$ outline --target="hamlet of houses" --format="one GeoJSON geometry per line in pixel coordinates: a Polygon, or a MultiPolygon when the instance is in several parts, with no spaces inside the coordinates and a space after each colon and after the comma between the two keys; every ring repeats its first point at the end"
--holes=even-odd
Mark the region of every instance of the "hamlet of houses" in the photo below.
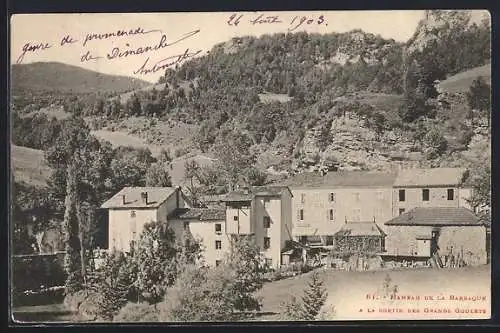
{"type": "Polygon", "coordinates": [[[107,232],[107,247],[127,252],[139,236],[144,224],[153,221],[163,222],[175,231],[176,237],[181,237],[186,231],[201,240],[203,249],[202,265],[217,266],[229,250],[232,237],[236,235],[251,235],[259,247],[267,265],[276,268],[289,264],[306,249],[320,249],[339,256],[354,254],[373,254],[385,260],[424,262],[442,266],[439,254],[454,254],[470,265],[484,264],[488,261],[489,245],[486,225],[477,218],[468,202],[473,190],[465,181],[468,177],[467,170],[459,168],[435,168],[431,169],[409,169],[391,173],[354,171],[322,173],[303,173],[287,179],[283,183],[266,186],[241,188],[222,197],[216,204],[203,208],[194,208],[180,187],[125,187],[100,207],[108,210],[107,232]]]}

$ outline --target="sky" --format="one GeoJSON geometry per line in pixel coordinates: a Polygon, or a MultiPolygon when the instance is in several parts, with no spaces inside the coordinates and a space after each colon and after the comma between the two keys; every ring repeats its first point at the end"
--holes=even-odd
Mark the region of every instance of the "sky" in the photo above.
{"type": "Polygon", "coordinates": [[[304,31],[318,33],[343,32],[358,29],[398,41],[405,42],[412,36],[418,23],[424,17],[424,11],[309,11],[305,12],[243,12],[235,13],[227,12],[205,13],[113,13],[59,14],[25,14],[13,16],[11,20],[11,63],[52,62],[61,62],[108,74],[132,76],[155,83],[165,70],[162,66],[205,54],[216,44],[229,40],[233,37],[249,35],[257,36],[293,30],[293,32],[304,31]],[[162,47],[139,54],[130,54],[123,55],[123,51],[162,45],[162,47]],[[257,19],[261,14],[263,18],[270,16],[276,16],[261,23],[251,21],[257,19]],[[117,36],[119,30],[131,32],[117,36]],[[227,24],[232,14],[236,14],[233,20],[227,24]],[[121,52],[123,57],[114,56],[121,52]],[[66,43],[60,44],[66,36],[66,43]],[[242,14],[237,25],[235,23],[242,14]],[[295,28],[302,21],[301,25],[295,28]]]}

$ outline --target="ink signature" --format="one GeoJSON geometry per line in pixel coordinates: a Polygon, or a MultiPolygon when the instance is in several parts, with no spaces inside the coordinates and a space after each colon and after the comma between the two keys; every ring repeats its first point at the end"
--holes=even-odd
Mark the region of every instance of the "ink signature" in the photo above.
{"type": "Polygon", "coordinates": [[[194,57],[203,51],[199,50],[195,52],[190,52],[190,50],[186,48],[185,52],[179,55],[175,55],[167,57],[158,61],[151,66],[149,63],[151,58],[149,56],[142,65],[138,69],[133,72],[133,74],[148,75],[146,74],[156,73],[157,71],[164,70],[167,68],[178,64],[184,60],[194,57]]]}

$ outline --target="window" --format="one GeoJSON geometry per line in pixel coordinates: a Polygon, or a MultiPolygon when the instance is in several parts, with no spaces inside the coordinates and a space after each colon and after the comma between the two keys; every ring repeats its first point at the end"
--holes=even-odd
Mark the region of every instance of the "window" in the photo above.
{"type": "Polygon", "coordinates": [[[266,263],[267,268],[268,267],[272,267],[272,259],[268,258],[265,259],[266,263]]]}
{"type": "Polygon", "coordinates": [[[269,205],[270,199],[268,198],[264,198],[263,203],[264,203],[264,207],[267,208],[269,205]]]}
{"type": "Polygon", "coordinates": [[[233,217],[234,221],[238,221],[239,220],[238,216],[235,216],[233,217]]]}
{"type": "Polygon", "coordinates": [[[269,249],[270,247],[270,241],[271,241],[270,237],[264,237],[264,249],[269,249]]]}
{"type": "Polygon", "coordinates": [[[221,262],[221,260],[216,260],[215,263],[216,267],[220,266],[221,262]]]}
{"type": "Polygon", "coordinates": [[[429,201],[429,189],[423,189],[422,192],[422,200],[425,201],[429,201]]]}
{"type": "Polygon", "coordinates": [[[132,218],[135,218],[136,216],[136,211],[132,210],[130,213],[130,217],[132,218]]]}
{"type": "Polygon", "coordinates": [[[215,233],[217,234],[221,234],[222,230],[221,231],[222,227],[221,229],[221,224],[217,223],[216,225],[215,223],[215,233]]]}
{"type": "Polygon", "coordinates": [[[301,203],[305,203],[305,198],[306,194],[304,193],[302,193],[301,196],[301,203]]]}
{"type": "Polygon", "coordinates": [[[399,215],[403,214],[405,212],[405,208],[399,208],[399,215]]]}
{"type": "Polygon", "coordinates": [[[189,222],[184,222],[183,226],[185,231],[186,230],[189,228],[189,222]]]}
{"type": "Polygon", "coordinates": [[[302,209],[301,208],[298,212],[298,216],[299,220],[303,221],[304,219],[304,210],[302,209]]]}
{"type": "Polygon", "coordinates": [[[334,238],[333,236],[326,236],[326,246],[333,246],[333,242],[334,238]]]}
{"type": "Polygon", "coordinates": [[[329,220],[332,221],[334,220],[334,211],[333,209],[329,209],[328,212],[329,216],[329,220]]]}
{"type": "Polygon", "coordinates": [[[222,245],[220,240],[216,240],[215,243],[215,248],[218,250],[222,248],[221,244],[222,245]]]}
{"type": "Polygon", "coordinates": [[[329,201],[331,202],[335,202],[335,193],[329,193],[329,201]]]}
{"type": "Polygon", "coordinates": [[[405,190],[399,190],[399,200],[400,202],[404,202],[405,200],[405,190]]]}
{"type": "Polygon", "coordinates": [[[301,244],[306,244],[307,242],[307,236],[300,236],[299,241],[301,244]]]}
{"type": "Polygon", "coordinates": [[[263,227],[266,228],[270,228],[270,217],[268,216],[264,216],[263,219],[263,227]]]}
{"type": "Polygon", "coordinates": [[[454,200],[454,189],[448,189],[447,192],[447,199],[450,200],[454,200]]]}

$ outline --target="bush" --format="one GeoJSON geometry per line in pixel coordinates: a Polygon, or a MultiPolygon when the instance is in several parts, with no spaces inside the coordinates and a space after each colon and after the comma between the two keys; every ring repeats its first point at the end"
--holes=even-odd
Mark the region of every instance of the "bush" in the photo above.
{"type": "Polygon", "coordinates": [[[147,303],[134,303],[130,302],[125,305],[118,313],[113,319],[114,322],[155,322],[159,321],[159,312],[154,306],[147,303]]]}
{"type": "Polygon", "coordinates": [[[79,311],[80,306],[87,297],[89,297],[89,291],[85,290],[80,290],[76,292],[71,294],[66,295],[63,302],[65,306],[69,309],[73,311],[79,311]]]}

